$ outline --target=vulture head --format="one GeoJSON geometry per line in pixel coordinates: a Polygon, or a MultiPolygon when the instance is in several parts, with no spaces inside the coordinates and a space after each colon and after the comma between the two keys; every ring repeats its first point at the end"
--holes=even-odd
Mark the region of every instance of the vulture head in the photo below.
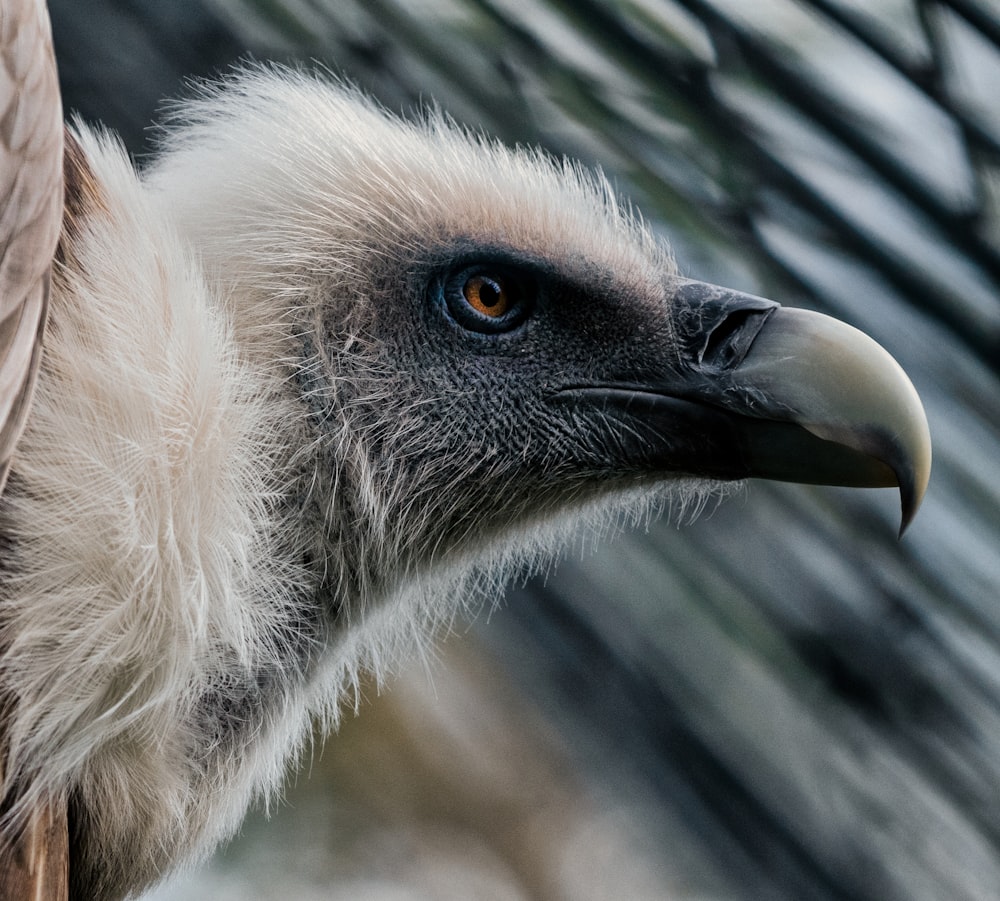
{"type": "Polygon", "coordinates": [[[232,309],[241,344],[267,361],[293,362],[295,388],[307,408],[310,434],[326,461],[320,468],[337,486],[323,496],[324,518],[351,590],[379,590],[449,560],[479,557],[511,539],[520,546],[533,527],[649,488],[699,492],[722,481],[759,477],[818,483],[900,487],[905,525],[925,488],[928,446],[919,399],[895,363],[867,337],[828,318],[682,278],[664,245],[598,174],[532,150],[514,150],[464,132],[437,115],[411,125],[386,115],[356,93],[298,76],[256,72],[185,107],[148,182],[232,309]]]}
{"type": "Polygon", "coordinates": [[[566,162],[468,134],[436,114],[405,124],[343,86],[284,71],[257,68],[178,106],[158,159],[140,179],[112,139],[79,126],[68,140],[65,220],[35,401],[14,459],[0,517],[7,555],[0,589],[7,758],[8,823],[37,803],[65,802],[72,827],[70,873],[80,898],[117,898],[142,888],[177,863],[203,855],[234,829],[252,798],[273,791],[317,715],[331,720],[363,670],[386,671],[396,654],[516,565],[546,560],[564,523],[673,498],[688,504],[725,484],[751,477],[858,486],[900,486],[904,525],[924,494],[930,463],[926,421],[912,386],[888,354],[863,334],[828,317],[682,278],[665,247],[599,176],[566,162]]]}

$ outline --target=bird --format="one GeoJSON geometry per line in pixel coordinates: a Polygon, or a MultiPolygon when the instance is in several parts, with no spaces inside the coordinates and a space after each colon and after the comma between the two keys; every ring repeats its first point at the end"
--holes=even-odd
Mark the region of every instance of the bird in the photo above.
{"type": "MultiPolygon", "coordinates": [[[[666,244],[600,173],[534,149],[512,148],[456,124],[436,108],[402,119],[331,75],[257,63],[200,86],[166,113],[157,156],[139,173],[114,135],[76,120],[63,131],[57,99],[45,109],[50,166],[41,178],[7,140],[3,184],[23,179],[50,215],[43,240],[10,215],[14,188],[4,193],[5,263],[19,234],[33,247],[33,269],[4,274],[4,298],[35,297],[26,353],[0,360],[3,381],[17,386],[5,415],[7,483],[0,501],[0,731],[3,737],[2,871],[41,847],[66,845],[69,897],[110,901],[136,895],[179,867],[202,859],[235,831],[252,801],[273,796],[319,720],[329,732],[357,698],[364,673],[382,679],[458,614],[496,596],[511,574],[546,566],[581,522],[599,530],[626,512],[699,505],[750,478],[863,487],[898,487],[905,528],[927,489],[932,453],[926,417],[911,381],[887,352],[861,332],[828,316],[683,277],[666,244]]],[[[8,106],[43,103],[17,75],[3,89],[8,106]]],[[[14,2],[4,6],[3,28],[19,16],[14,2]]],[[[25,15],[45,16],[38,3],[24,2],[25,15]]]]}

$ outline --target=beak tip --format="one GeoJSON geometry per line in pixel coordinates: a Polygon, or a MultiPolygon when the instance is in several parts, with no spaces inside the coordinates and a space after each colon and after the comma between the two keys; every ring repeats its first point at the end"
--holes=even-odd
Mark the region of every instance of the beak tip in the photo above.
{"type": "Polygon", "coordinates": [[[916,513],[919,501],[914,499],[912,495],[909,495],[901,489],[901,520],[897,538],[901,540],[912,521],[916,513]]]}
{"type": "Polygon", "coordinates": [[[905,472],[899,480],[901,511],[901,520],[897,538],[901,539],[913,520],[921,504],[927,488],[929,473],[929,465],[918,472],[912,471],[905,472]]]}
{"type": "Polygon", "coordinates": [[[898,538],[901,538],[915,516],[924,498],[928,487],[932,465],[932,439],[926,414],[915,389],[907,380],[909,387],[909,403],[905,405],[908,430],[901,430],[907,437],[906,445],[909,452],[906,464],[898,468],[901,502],[901,521],[898,538]]]}

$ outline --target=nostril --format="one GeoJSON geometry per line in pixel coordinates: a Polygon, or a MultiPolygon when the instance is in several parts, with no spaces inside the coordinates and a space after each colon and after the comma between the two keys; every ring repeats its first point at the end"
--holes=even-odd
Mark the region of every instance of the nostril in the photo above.
{"type": "Polygon", "coordinates": [[[772,309],[736,309],[724,316],[709,332],[699,355],[699,364],[719,369],[730,368],[741,363],[772,309]]]}

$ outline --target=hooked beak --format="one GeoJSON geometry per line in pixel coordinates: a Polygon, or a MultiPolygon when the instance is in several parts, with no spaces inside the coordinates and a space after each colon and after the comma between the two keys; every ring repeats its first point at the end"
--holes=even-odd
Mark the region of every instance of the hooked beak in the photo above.
{"type": "Polygon", "coordinates": [[[722,479],[761,478],[813,484],[899,488],[902,512],[900,535],[911,521],[927,488],[931,464],[931,443],[924,410],[912,384],[895,360],[871,338],[836,319],[806,310],[783,308],[771,301],[684,279],[679,281],[674,300],[685,359],[679,371],[651,384],[626,381],[602,386],[577,386],[559,391],[561,397],[599,406],[603,415],[627,427],[618,438],[632,458],[656,469],[722,479]]]}

